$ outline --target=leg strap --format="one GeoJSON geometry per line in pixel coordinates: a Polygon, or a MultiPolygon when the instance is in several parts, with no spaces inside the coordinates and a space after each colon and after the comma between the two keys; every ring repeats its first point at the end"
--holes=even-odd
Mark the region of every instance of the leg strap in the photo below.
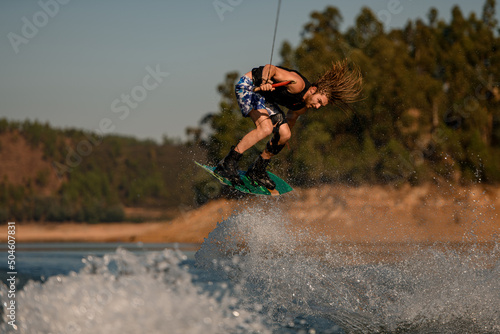
{"type": "Polygon", "coordinates": [[[281,125],[286,123],[286,118],[285,118],[283,113],[279,113],[277,114],[276,114],[271,117],[271,121],[272,121],[274,126],[273,131],[273,135],[272,139],[268,142],[266,147],[267,151],[274,155],[278,154],[284,147],[286,145],[280,145],[278,144],[280,139],[279,128],[281,125]]]}

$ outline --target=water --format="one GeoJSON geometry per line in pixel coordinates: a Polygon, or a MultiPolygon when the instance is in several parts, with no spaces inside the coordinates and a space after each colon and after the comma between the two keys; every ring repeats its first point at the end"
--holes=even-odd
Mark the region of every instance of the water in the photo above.
{"type": "MultiPolygon", "coordinates": [[[[18,257],[19,285],[16,297],[18,306],[16,317],[17,331],[7,324],[5,314],[0,328],[2,333],[306,333],[500,333],[500,248],[498,243],[425,244],[332,244],[306,231],[291,227],[282,212],[267,212],[257,207],[249,211],[240,212],[219,223],[196,251],[192,245],[175,245],[107,244],[65,244],[19,245],[18,257]]],[[[2,286],[0,297],[2,304],[8,301],[6,287],[2,286]]]]}

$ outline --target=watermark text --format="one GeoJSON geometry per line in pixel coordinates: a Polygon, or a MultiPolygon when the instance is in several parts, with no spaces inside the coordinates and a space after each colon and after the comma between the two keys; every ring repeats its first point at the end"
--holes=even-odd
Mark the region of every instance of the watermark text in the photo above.
{"type": "Polygon", "coordinates": [[[7,229],[7,246],[8,250],[7,261],[7,286],[8,290],[7,295],[8,298],[6,304],[4,305],[6,308],[5,312],[8,320],[8,324],[15,330],[17,330],[16,319],[16,311],[17,307],[16,302],[16,280],[17,276],[16,261],[16,227],[15,222],[8,222],[7,229]]]}

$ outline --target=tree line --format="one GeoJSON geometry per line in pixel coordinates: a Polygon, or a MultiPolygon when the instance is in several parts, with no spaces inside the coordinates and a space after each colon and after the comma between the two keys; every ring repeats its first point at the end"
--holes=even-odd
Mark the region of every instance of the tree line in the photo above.
{"type": "MultiPolygon", "coordinates": [[[[363,7],[352,26],[341,32],[342,15],[337,8],[329,6],[321,12],[312,12],[301,33],[301,41],[295,47],[286,41],[281,47],[281,65],[299,71],[313,82],[334,61],[346,58],[361,69],[364,77],[364,87],[361,100],[353,105],[353,110],[342,111],[330,106],[308,112],[295,125],[289,147],[274,158],[270,169],[295,186],[312,186],[322,183],[368,184],[413,185],[444,180],[451,183],[498,183],[500,179],[500,63],[498,23],[495,18],[495,0],[486,0],[480,17],[473,12],[466,18],[458,6],[453,8],[449,22],[440,19],[438,11],[431,7],[426,18],[408,22],[404,28],[387,30],[370,9],[363,7]]],[[[0,118],[0,135],[9,132],[23,138],[32,147],[43,152],[43,159],[51,163],[52,169],[38,171],[35,178],[16,185],[6,178],[0,179],[0,221],[73,221],[100,222],[125,220],[125,206],[179,210],[198,205],[216,197],[234,194],[194,165],[193,160],[214,164],[224,156],[232,146],[254,127],[251,120],[241,116],[234,94],[234,85],[241,75],[234,71],[226,74],[224,81],[216,87],[221,97],[219,112],[205,114],[199,125],[186,129],[189,140],[183,142],[165,138],[162,143],[115,135],[100,136],[95,133],[76,129],[56,129],[36,121],[15,122],[0,118]],[[63,182],[50,195],[45,192],[50,179],[47,173],[56,173],[63,182]]],[[[265,140],[245,154],[240,166],[246,168],[265,145],[265,140]]],[[[0,142],[0,150],[9,143],[0,142]]]]}
{"type": "MultiPolygon", "coordinates": [[[[355,185],[363,184],[419,184],[439,179],[465,184],[473,182],[494,183],[500,181],[500,63],[498,23],[495,17],[495,0],[486,0],[481,16],[472,13],[466,18],[458,6],[453,7],[450,22],[443,21],[434,7],[429,10],[426,20],[408,21],[404,28],[387,30],[370,9],[364,7],[356,18],[353,26],[341,31],[342,15],[337,8],[329,6],[324,11],[311,13],[309,22],[303,26],[300,43],[295,47],[286,41],[281,48],[281,65],[299,71],[313,82],[334,61],[346,58],[361,69],[364,77],[363,100],[353,105],[353,111],[344,112],[330,106],[309,112],[299,120],[294,128],[289,150],[285,150],[274,158],[274,169],[293,183],[305,186],[325,182],[340,182],[355,185]]],[[[225,80],[217,88],[221,96],[220,111],[205,115],[199,126],[205,130],[204,144],[213,163],[222,158],[232,145],[255,126],[251,121],[241,117],[234,95],[234,85],[241,74],[234,71],[226,74],[225,80]]],[[[262,143],[250,153],[245,154],[244,166],[264,147],[262,143]]]]}
{"type": "MultiPolygon", "coordinates": [[[[49,162],[51,166],[50,170],[42,169],[37,166],[28,166],[33,169],[39,169],[34,178],[24,178],[22,183],[14,183],[4,176],[0,181],[0,222],[12,219],[19,221],[41,221],[114,222],[126,219],[124,207],[138,207],[167,210],[196,205],[192,192],[194,168],[191,160],[204,155],[200,150],[187,144],[165,138],[161,144],[151,140],[139,140],[132,137],[113,135],[99,137],[96,133],[75,129],[54,129],[47,123],[26,120],[22,122],[0,119],[0,136],[5,133],[10,133],[27,142],[32,149],[43,151],[43,160],[49,162]],[[50,181],[49,173],[57,174],[61,181],[56,190],[47,195],[50,181]]],[[[0,142],[0,152],[5,144],[9,146],[9,142],[0,142]]]]}

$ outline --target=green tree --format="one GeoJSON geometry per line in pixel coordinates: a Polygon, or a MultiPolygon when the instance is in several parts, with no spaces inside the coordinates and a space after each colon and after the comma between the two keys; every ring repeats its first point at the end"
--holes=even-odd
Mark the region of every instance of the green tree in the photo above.
{"type": "MultiPolygon", "coordinates": [[[[376,183],[417,184],[438,177],[453,181],[459,176],[461,182],[498,182],[500,178],[498,166],[500,147],[500,90],[498,86],[500,71],[500,58],[494,0],[486,0],[480,20],[473,12],[466,18],[458,6],[452,8],[450,22],[440,19],[436,8],[429,8],[426,22],[420,19],[410,22],[402,29],[391,29],[385,33],[383,25],[369,8],[362,8],[353,26],[341,31],[342,15],[337,8],[329,6],[324,11],[312,13],[301,34],[302,39],[295,48],[286,41],[281,48],[282,64],[298,70],[312,81],[335,61],[346,57],[360,67],[364,76],[363,100],[353,106],[353,111],[343,112],[330,106],[306,114],[295,126],[290,144],[291,150],[285,150],[274,160],[296,184],[314,184],[318,182],[376,183]]],[[[221,110],[206,117],[213,132],[211,136],[211,155],[219,159],[222,146],[224,151],[247,131],[239,122],[233,111],[237,109],[232,88],[237,75],[230,72],[221,90],[221,110]]]]}

